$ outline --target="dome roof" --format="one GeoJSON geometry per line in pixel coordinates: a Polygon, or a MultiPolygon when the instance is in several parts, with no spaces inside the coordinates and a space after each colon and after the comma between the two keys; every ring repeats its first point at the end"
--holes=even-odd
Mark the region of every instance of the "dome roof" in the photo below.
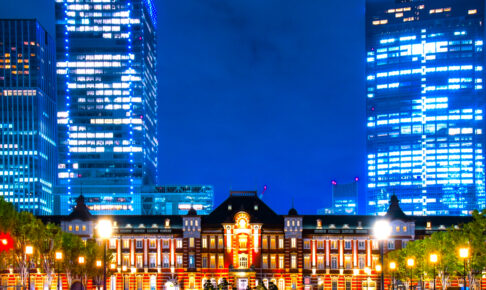
{"type": "Polygon", "coordinates": [[[188,212],[187,215],[192,216],[197,216],[197,212],[191,205],[191,207],[188,212]]]}
{"type": "Polygon", "coordinates": [[[290,216],[294,216],[298,215],[298,213],[296,209],[292,207],[289,211],[288,214],[290,216]]]}

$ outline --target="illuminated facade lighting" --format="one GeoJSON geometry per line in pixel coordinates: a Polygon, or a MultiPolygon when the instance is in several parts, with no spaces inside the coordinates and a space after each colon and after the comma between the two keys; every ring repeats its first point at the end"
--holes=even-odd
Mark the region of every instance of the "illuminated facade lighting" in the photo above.
{"type": "Polygon", "coordinates": [[[485,101],[483,85],[484,74],[483,69],[485,60],[483,50],[484,26],[484,1],[468,0],[458,2],[452,1],[433,0],[419,3],[384,0],[367,2],[366,80],[367,144],[367,213],[372,214],[382,214],[386,211],[389,197],[395,193],[401,200],[401,207],[406,214],[417,215],[467,215],[474,209],[482,209],[486,207],[484,164],[484,129],[485,101]],[[376,25],[376,21],[387,20],[385,24],[376,25]],[[444,21],[447,25],[435,25],[444,21]],[[397,17],[396,12],[403,14],[397,17]]]}
{"type": "Polygon", "coordinates": [[[88,201],[88,205],[94,214],[140,214],[140,192],[143,184],[155,184],[157,173],[157,141],[156,52],[156,13],[151,0],[81,1],[56,0],[57,69],[58,83],[58,133],[60,142],[58,171],[60,207],[57,212],[61,214],[69,214],[74,204],[73,200],[82,193],[88,201]]]}
{"type": "Polygon", "coordinates": [[[56,182],[56,169],[57,163],[56,144],[56,101],[55,78],[55,50],[54,41],[44,28],[35,20],[6,20],[0,20],[0,89],[0,196],[9,202],[13,203],[17,210],[31,212],[36,215],[52,215],[54,208],[54,186],[56,182]]]}

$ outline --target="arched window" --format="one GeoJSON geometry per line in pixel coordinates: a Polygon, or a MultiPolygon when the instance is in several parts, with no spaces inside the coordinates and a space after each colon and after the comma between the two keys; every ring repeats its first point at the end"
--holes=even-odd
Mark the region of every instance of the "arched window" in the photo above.
{"type": "Polygon", "coordinates": [[[248,268],[248,259],[246,255],[240,255],[239,260],[239,268],[248,268]]]}

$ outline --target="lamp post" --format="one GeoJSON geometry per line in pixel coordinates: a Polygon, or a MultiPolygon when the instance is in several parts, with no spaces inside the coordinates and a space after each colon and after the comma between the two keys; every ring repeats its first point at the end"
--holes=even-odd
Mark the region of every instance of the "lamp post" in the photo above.
{"type": "Polygon", "coordinates": [[[28,288],[29,290],[31,289],[30,272],[30,261],[29,256],[33,255],[34,248],[32,247],[34,246],[26,246],[25,249],[26,258],[27,262],[28,280],[28,288]]]}
{"type": "MultiPolygon", "coordinates": [[[[389,221],[385,219],[381,219],[377,221],[376,221],[374,225],[374,233],[375,237],[379,242],[380,260],[382,266],[384,263],[384,241],[388,239],[391,234],[391,227],[389,221]]],[[[384,271],[381,271],[380,286],[380,290],[384,290],[384,271]]]]}
{"type": "Polygon", "coordinates": [[[107,240],[111,238],[113,230],[112,221],[107,219],[103,219],[98,221],[98,224],[97,229],[99,237],[103,240],[103,290],[106,290],[106,256],[107,240]]]}
{"type": "Polygon", "coordinates": [[[464,261],[464,289],[466,289],[466,261],[469,256],[469,248],[465,247],[466,248],[460,248],[459,251],[460,259],[461,257],[464,261]]]}
{"type": "Polygon", "coordinates": [[[60,268],[59,266],[60,262],[63,258],[63,253],[61,251],[57,251],[55,254],[55,260],[58,262],[56,263],[58,267],[57,268],[58,275],[57,286],[57,290],[61,289],[60,288],[60,268]]]}
{"type": "Polygon", "coordinates": [[[433,266],[433,272],[434,284],[434,288],[432,289],[436,290],[436,264],[438,261],[438,255],[434,253],[432,253],[431,255],[430,253],[429,260],[431,264],[432,262],[433,266]]]}
{"type": "Polygon", "coordinates": [[[410,269],[410,289],[413,289],[413,269],[415,262],[413,258],[408,258],[407,261],[407,265],[410,269]]]}
{"type": "MultiPolygon", "coordinates": [[[[85,257],[83,256],[79,256],[78,258],[78,262],[82,267],[85,263],[85,257]]],[[[82,276],[81,277],[81,284],[83,284],[83,290],[85,286],[84,287],[82,276]]],[[[83,273],[82,271],[81,273],[83,273]]]]}
{"type": "Polygon", "coordinates": [[[394,273],[396,269],[396,263],[392,261],[391,263],[390,261],[389,267],[392,274],[392,290],[394,290],[394,282],[395,276],[394,278],[394,273]]]}

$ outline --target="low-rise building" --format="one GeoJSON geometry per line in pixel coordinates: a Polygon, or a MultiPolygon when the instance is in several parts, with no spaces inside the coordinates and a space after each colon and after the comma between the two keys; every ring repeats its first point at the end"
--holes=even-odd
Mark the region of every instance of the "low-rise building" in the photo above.
{"type": "Polygon", "coordinates": [[[97,216],[92,216],[87,209],[83,197],[79,198],[75,210],[68,216],[41,217],[46,221],[59,223],[63,230],[81,235],[85,239],[96,238],[96,219],[111,218],[114,230],[107,247],[115,253],[111,266],[116,271],[108,278],[109,289],[194,289],[202,289],[207,280],[216,285],[224,278],[236,289],[245,289],[263,283],[267,286],[271,281],[280,289],[360,289],[365,286],[375,290],[378,276],[374,269],[379,262],[379,248],[373,234],[373,226],[378,219],[386,218],[390,222],[391,234],[384,246],[384,252],[402,248],[410,241],[470,220],[470,217],[407,217],[400,208],[398,198],[392,196],[386,217],[355,215],[300,215],[294,207],[285,215],[277,214],[252,191],[232,191],[229,197],[208,215],[199,215],[195,209],[190,209],[186,215],[97,216]]]}

